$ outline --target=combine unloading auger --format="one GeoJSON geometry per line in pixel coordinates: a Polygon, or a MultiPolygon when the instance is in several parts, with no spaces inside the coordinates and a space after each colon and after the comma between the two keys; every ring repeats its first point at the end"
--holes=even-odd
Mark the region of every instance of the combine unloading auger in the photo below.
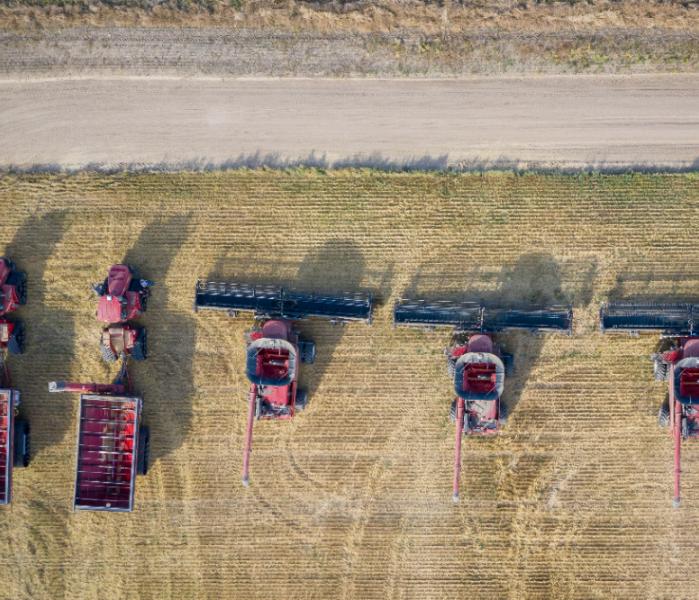
{"type": "Polygon", "coordinates": [[[241,283],[197,281],[195,296],[195,311],[206,309],[224,311],[233,317],[242,312],[249,312],[262,323],[246,334],[247,347],[246,375],[250,382],[248,413],[243,457],[242,484],[248,486],[254,420],[263,419],[290,419],[307,405],[307,392],[298,388],[298,363],[313,363],[315,356],[315,344],[308,340],[302,340],[293,325],[294,321],[310,318],[324,318],[336,323],[355,321],[371,323],[372,298],[369,294],[355,293],[336,295],[297,292],[274,286],[255,286],[241,283]]]}
{"type": "Polygon", "coordinates": [[[510,329],[533,331],[547,330],[572,332],[572,309],[563,307],[556,307],[540,309],[488,308],[474,302],[436,301],[401,299],[394,306],[394,324],[402,326],[430,327],[451,326],[457,334],[467,334],[467,342],[455,340],[446,351],[449,375],[453,378],[455,398],[451,413],[456,425],[453,486],[453,500],[458,503],[461,466],[461,444],[463,435],[493,435],[498,433],[506,418],[506,412],[501,400],[507,373],[512,369],[513,357],[502,350],[493,338],[494,334],[510,329]]]}
{"type": "Polygon", "coordinates": [[[699,333],[696,322],[699,317],[699,305],[686,303],[669,304],[635,303],[603,303],[600,312],[600,325],[602,332],[625,332],[636,334],[643,332],[659,332],[662,338],[672,340],[670,349],[652,356],[655,379],[668,382],[668,403],[662,405],[659,411],[659,425],[669,426],[674,442],[674,473],[673,506],[680,507],[681,443],[683,439],[699,437],[699,333]]]}

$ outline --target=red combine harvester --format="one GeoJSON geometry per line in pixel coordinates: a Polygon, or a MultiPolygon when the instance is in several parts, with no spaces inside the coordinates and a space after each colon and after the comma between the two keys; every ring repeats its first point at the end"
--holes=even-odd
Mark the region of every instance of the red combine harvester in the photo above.
{"type": "Polygon", "coordinates": [[[668,399],[659,409],[659,424],[663,427],[669,426],[674,442],[674,486],[673,505],[677,508],[680,504],[681,444],[683,439],[699,437],[699,332],[694,328],[699,319],[699,305],[686,304],[614,303],[603,304],[600,313],[601,332],[625,331],[634,334],[645,332],[660,332],[662,352],[652,354],[653,372],[656,380],[668,382],[668,399]]]}
{"type": "Polygon", "coordinates": [[[299,293],[272,286],[256,287],[247,284],[198,281],[196,287],[195,310],[203,308],[226,311],[233,317],[240,311],[253,312],[256,319],[262,322],[246,334],[247,348],[246,374],[250,382],[249,405],[243,461],[242,481],[246,487],[249,483],[249,464],[252,445],[253,422],[257,419],[290,419],[307,405],[307,391],[298,388],[298,363],[312,363],[315,358],[315,345],[312,341],[302,340],[293,325],[294,321],[312,317],[329,319],[334,322],[362,321],[371,323],[372,296],[358,293],[338,296],[299,293]]]}
{"type": "Polygon", "coordinates": [[[104,282],[93,285],[93,290],[99,297],[97,312],[98,320],[109,325],[102,330],[100,346],[103,359],[107,362],[115,362],[120,356],[130,356],[137,360],[143,360],[147,357],[146,336],[146,329],[127,323],[127,321],[137,318],[145,312],[150,289],[155,284],[148,280],[138,278],[135,272],[130,266],[118,264],[111,267],[104,282]]]}
{"type": "Polygon", "coordinates": [[[49,382],[49,392],[72,392],[80,394],[77,459],[73,506],[75,510],[87,510],[129,512],[133,510],[136,475],[146,475],[148,468],[149,444],[149,429],[141,424],[142,410],[142,398],[133,394],[124,360],[118,377],[113,384],[58,382],[49,382]]]}
{"type": "Polygon", "coordinates": [[[8,320],[3,317],[26,303],[26,275],[16,270],[14,263],[5,258],[0,258],[0,504],[10,504],[12,494],[12,469],[26,467],[29,463],[29,425],[27,421],[19,418],[20,392],[12,388],[6,359],[8,354],[21,354],[24,349],[24,329],[21,322],[8,320]]]}
{"type": "Polygon", "coordinates": [[[394,324],[421,327],[450,326],[455,328],[452,344],[445,350],[449,375],[453,378],[455,397],[451,409],[451,418],[456,424],[453,485],[453,500],[458,503],[461,466],[461,441],[463,435],[489,436],[497,434],[506,420],[507,412],[502,399],[506,376],[513,369],[513,356],[502,351],[493,338],[494,334],[510,329],[522,329],[531,331],[548,330],[572,331],[572,311],[568,308],[558,308],[523,310],[486,308],[474,302],[433,301],[401,299],[394,306],[394,324]]]}

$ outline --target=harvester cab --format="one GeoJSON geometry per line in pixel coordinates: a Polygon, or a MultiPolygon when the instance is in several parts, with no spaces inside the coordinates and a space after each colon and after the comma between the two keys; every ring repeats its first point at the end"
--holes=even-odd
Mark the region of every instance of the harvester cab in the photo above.
{"type": "Polygon", "coordinates": [[[204,281],[197,281],[194,310],[209,309],[222,311],[236,317],[241,311],[252,312],[259,324],[246,333],[246,375],[250,383],[248,398],[248,414],[244,449],[242,481],[246,487],[249,483],[249,468],[254,420],[264,419],[292,419],[297,412],[304,409],[308,400],[307,391],[298,387],[299,363],[314,363],[316,351],[314,342],[302,339],[294,326],[294,322],[308,318],[324,318],[336,323],[359,321],[371,323],[372,299],[370,295],[358,293],[335,296],[294,292],[278,287],[204,281]]]}
{"type": "Polygon", "coordinates": [[[71,392],[80,394],[77,454],[73,506],[74,510],[87,510],[128,512],[133,511],[136,475],[146,475],[148,469],[149,449],[149,429],[142,424],[142,398],[132,392],[125,359],[113,384],[104,384],[55,381],[49,383],[49,392],[71,392]]]}
{"type": "Polygon", "coordinates": [[[127,322],[137,318],[145,312],[150,290],[154,283],[148,280],[139,278],[132,267],[118,263],[110,268],[106,279],[101,283],[93,284],[93,290],[99,297],[97,312],[98,320],[109,325],[102,330],[100,347],[103,359],[107,362],[115,362],[120,356],[131,356],[136,360],[143,360],[147,357],[146,338],[146,329],[127,322]]]}
{"type": "Polygon", "coordinates": [[[22,354],[24,350],[24,327],[20,321],[4,319],[4,315],[15,310],[26,302],[26,275],[16,270],[14,263],[7,258],[0,258],[0,505],[9,504],[12,498],[12,477],[14,469],[28,466],[30,458],[29,437],[29,422],[18,417],[21,400],[20,391],[12,388],[7,358],[9,354],[22,354]]]}
{"type": "Polygon", "coordinates": [[[602,304],[600,312],[600,326],[603,333],[624,331],[636,336],[642,332],[654,332],[660,334],[662,351],[652,354],[653,373],[656,380],[668,382],[667,400],[659,408],[658,420],[660,427],[669,427],[674,443],[674,483],[673,506],[680,507],[681,443],[684,439],[699,437],[699,330],[694,328],[699,315],[699,305],[689,304],[615,303],[602,304]]]}
{"type": "Polygon", "coordinates": [[[455,397],[451,406],[451,420],[456,423],[453,492],[453,501],[458,503],[461,466],[461,444],[463,435],[486,436],[497,434],[505,423],[507,415],[506,406],[502,401],[506,375],[512,371],[515,357],[503,351],[493,336],[508,329],[516,329],[532,331],[549,330],[563,330],[570,333],[572,328],[572,309],[559,307],[527,310],[488,308],[474,302],[434,301],[401,299],[394,306],[394,325],[430,328],[447,325],[454,328],[454,334],[450,346],[445,349],[448,373],[453,380],[455,397]]]}

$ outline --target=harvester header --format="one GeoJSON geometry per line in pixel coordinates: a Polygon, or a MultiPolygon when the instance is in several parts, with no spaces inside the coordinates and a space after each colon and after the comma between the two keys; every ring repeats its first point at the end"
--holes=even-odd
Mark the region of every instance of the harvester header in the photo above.
{"type": "Polygon", "coordinates": [[[699,305],[694,304],[676,303],[672,304],[619,302],[603,304],[600,310],[600,324],[602,332],[618,330],[630,332],[651,331],[658,331],[665,335],[672,336],[693,336],[698,334],[695,323],[699,316],[699,305]]]}
{"type": "Polygon", "coordinates": [[[570,333],[572,329],[572,310],[567,307],[553,307],[542,309],[521,309],[487,308],[476,302],[436,301],[401,299],[396,304],[394,310],[394,321],[395,325],[420,326],[453,326],[459,331],[494,333],[508,329],[522,329],[531,331],[542,330],[564,330],[570,333]]]}
{"type": "Polygon", "coordinates": [[[196,285],[195,310],[202,308],[227,311],[234,314],[240,311],[253,312],[256,318],[261,319],[278,318],[292,320],[299,320],[307,318],[325,318],[337,321],[371,321],[372,298],[370,294],[356,293],[349,293],[337,296],[313,293],[301,293],[274,286],[256,286],[243,283],[229,282],[198,281],[196,285]]]}

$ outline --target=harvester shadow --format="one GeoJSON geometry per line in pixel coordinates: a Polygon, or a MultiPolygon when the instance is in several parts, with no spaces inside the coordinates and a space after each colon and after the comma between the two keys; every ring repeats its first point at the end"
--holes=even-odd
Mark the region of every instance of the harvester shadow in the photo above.
{"type": "MultiPolygon", "coordinates": [[[[504,268],[499,272],[465,271],[459,280],[468,282],[465,288],[441,289],[445,282],[452,282],[455,278],[423,264],[404,293],[404,297],[416,298],[471,301],[479,303],[486,307],[528,309],[557,305],[568,306],[585,306],[591,302],[593,295],[593,287],[597,269],[597,262],[592,260],[582,268],[582,274],[574,288],[564,292],[562,268],[558,261],[546,253],[532,253],[521,255],[515,264],[504,268]]],[[[514,371],[507,379],[503,400],[509,415],[514,412],[521,398],[522,392],[541,353],[544,340],[539,334],[519,331],[510,331],[497,334],[495,338],[505,352],[512,354],[514,358],[514,371]]],[[[445,362],[445,378],[447,373],[445,362]]]]}
{"type": "Polygon", "coordinates": [[[14,383],[22,392],[22,415],[29,420],[31,429],[32,455],[39,455],[46,449],[61,442],[71,427],[71,403],[74,399],[68,395],[49,395],[47,381],[64,379],[69,375],[74,356],[75,326],[72,314],[47,303],[47,264],[68,227],[68,214],[64,210],[33,215],[22,224],[4,253],[15,261],[19,269],[27,273],[27,305],[19,310],[16,317],[24,322],[26,329],[25,354],[11,361],[14,383]]]}
{"type": "Polygon", "coordinates": [[[173,261],[191,233],[190,215],[181,215],[151,222],[142,231],[137,241],[124,258],[124,262],[136,268],[140,276],[157,282],[148,301],[147,313],[138,321],[147,327],[148,339],[148,359],[143,362],[132,362],[130,370],[135,389],[144,395],[144,422],[151,429],[151,462],[168,455],[178,449],[187,437],[191,428],[192,414],[192,404],[195,393],[193,377],[193,360],[196,342],[195,320],[188,314],[174,309],[169,301],[169,289],[164,280],[171,268],[173,261]]]}

